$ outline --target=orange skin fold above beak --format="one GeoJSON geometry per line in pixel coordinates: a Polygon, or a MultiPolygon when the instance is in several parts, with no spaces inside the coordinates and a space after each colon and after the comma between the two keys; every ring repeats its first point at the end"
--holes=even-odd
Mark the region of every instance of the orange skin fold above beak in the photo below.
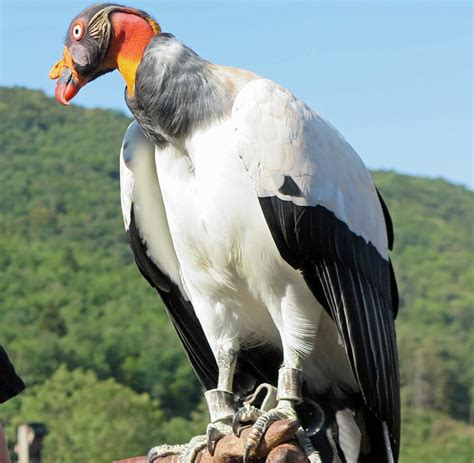
{"type": "Polygon", "coordinates": [[[58,102],[64,105],[69,105],[69,101],[78,93],[81,87],[85,85],[87,81],[79,76],[75,69],[73,60],[69,50],[66,46],[63,53],[63,58],[54,65],[49,74],[50,79],[57,80],[55,92],[55,96],[58,102]]]}

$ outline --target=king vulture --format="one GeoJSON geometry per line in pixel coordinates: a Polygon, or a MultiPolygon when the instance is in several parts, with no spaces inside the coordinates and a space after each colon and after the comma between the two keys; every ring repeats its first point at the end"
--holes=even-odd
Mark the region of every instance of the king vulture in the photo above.
{"type": "Polygon", "coordinates": [[[394,239],[389,213],[367,170],[355,151],[330,123],[281,86],[251,72],[208,62],[173,36],[162,32],[157,22],[142,11],[109,3],[91,6],[75,17],[69,26],[62,59],[51,70],[50,77],[57,80],[56,99],[66,105],[83,86],[103,74],[118,69],[126,83],[125,99],[136,120],[127,129],[120,156],[121,202],[125,225],[139,270],[160,295],[196,373],[204,387],[211,419],[205,436],[196,436],[188,445],[155,447],[149,454],[150,461],[171,451],[179,451],[182,462],[192,462],[197,451],[207,444],[212,452],[214,441],[236,428],[236,421],[254,420],[243,458],[248,461],[270,423],[284,418],[300,420],[300,440],[312,462],[397,462],[399,449],[400,421],[399,376],[394,320],[398,304],[397,289],[389,254],[394,239]],[[243,400],[264,382],[276,387],[276,399],[271,406],[243,405],[243,400]],[[314,426],[315,414],[321,422],[314,426]]]}

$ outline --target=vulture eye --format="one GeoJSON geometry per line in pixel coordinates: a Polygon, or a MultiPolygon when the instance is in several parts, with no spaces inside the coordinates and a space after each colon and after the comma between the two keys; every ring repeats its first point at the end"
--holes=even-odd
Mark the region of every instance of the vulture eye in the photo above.
{"type": "Polygon", "coordinates": [[[74,40],[78,41],[82,38],[84,30],[81,24],[75,24],[73,27],[72,31],[72,35],[74,39],[74,40]]]}

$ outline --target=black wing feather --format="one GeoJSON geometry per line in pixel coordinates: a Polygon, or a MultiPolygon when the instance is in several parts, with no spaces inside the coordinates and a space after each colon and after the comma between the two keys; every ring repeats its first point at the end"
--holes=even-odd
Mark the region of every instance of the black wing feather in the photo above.
{"type": "Polygon", "coordinates": [[[376,189],[377,193],[383,212],[387,231],[388,244],[389,250],[393,250],[394,240],[394,234],[393,223],[388,209],[383,198],[378,189],[376,189]]]}
{"type": "Polygon", "coordinates": [[[7,353],[4,348],[0,345],[0,404],[14,397],[25,389],[25,384],[16,372],[14,367],[9,358],[7,353]]]}
{"type": "MultiPolygon", "coordinates": [[[[330,211],[321,206],[298,206],[289,201],[280,200],[276,197],[259,198],[263,212],[282,257],[295,268],[300,270],[313,293],[337,325],[368,411],[387,424],[395,460],[398,456],[400,427],[400,409],[398,363],[394,322],[398,300],[396,285],[390,261],[383,259],[374,246],[355,234],[330,211]]],[[[378,420],[378,429],[374,431],[375,439],[383,438],[382,425],[378,420]]],[[[385,458],[382,454],[377,458],[385,458]]],[[[386,452],[382,445],[381,451],[386,452]]]]}

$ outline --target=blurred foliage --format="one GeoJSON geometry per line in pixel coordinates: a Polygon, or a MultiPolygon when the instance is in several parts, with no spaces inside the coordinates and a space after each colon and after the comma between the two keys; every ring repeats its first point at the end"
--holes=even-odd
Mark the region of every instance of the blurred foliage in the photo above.
{"type": "Polygon", "coordinates": [[[2,185],[0,207],[1,316],[0,339],[15,354],[17,367],[30,386],[42,383],[63,363],[71,370],[79,367],[93,369],[100,380],[111,377],[139,392],[149,392],[153,398],[158,398],[165,410],[187,416],[200,398],[200,389],[193,375],[155,291],[139,276],[126,240],[120,209],[118,155],[123,134],[130,121],[123,115],[109,111],[65,108],[38,92],[22,89],[2,89],[0,93],[0,145],[2,149],[0,160],[0,180],[2,185]]]}
{"type": "MultiPolygon", "coordinates": [[[[11,441],[16,423],[29,420],[44,421],[51,431],[45,442],[45,463],[73,463],[72,454],[80,453],[83,461],[110,462],[113,458],[145,453],[148,447],[163,442],[184,442],[192,435],[203,432],[207,417],[201,391],[158,297],[138,273],[126,241],[121,218],[118,173],[118,154],[124,131],[130,121],[120,113],[98,109],[64,108],[40,92],[17,88],[0,88],[0,273],[0,339],[11,354],[29,390],[0,408],[0,418],[6,421],[11,441]]],[[[444,181],[405,176],[389,172],[374,172],[374,178],[393,216],[396,238],[393,259],[397,274],[402,304],[397,324],[401,367],[403,414],[402,461],[468,462],[472,443],[472,405],[473,383],[472,346],[474,272],[472,265],[473,192],[444,181]]]]}
{"type": "Polygon", "coordinates": [[[404,413],[402,443],[401,462],[412,463],[426,462],[435,463],[471,463],[473,458],[474,428],[452,419],[441,413],[427,410],[406,408],[404,413]]]}
{"type": "Polygon", "coordinates": [[[388,173],[376,172],[374,176],[376,184],[383,195],[391,212],[395,227],[395,250],[392,254],[401,298],[401,307],[397,324],[401,369],[402,395],[406,406],[412,405],[444,412],[457,419],[468,421],[471,413],[472,395],[471,387],[474,383],[474,364],[472,360],[474,315],[473,306],[474,268],[472,261],[474,255],[473,244],[474,194],[463,187],[450,184],[442,180],[431,180],[388,173]]]}
{"type": "Polygon", "coordinates": [[[23,422],[46,422],[49,431],[43,450],[44,461],[72,463],[97,462],[111,462],[120,458],[124,455],[139,455],[158,442],[164,441],[163,414],[156,400],[152,400],[148,394],[139,394],[111,379],[99,381],[93,372],[77,369],[71,372],[61,365],[56,372],[41,385],[34,388],[22,401],[19,413],[11,420],[9,432],[13,434],[13,427],[23,422]]]}

